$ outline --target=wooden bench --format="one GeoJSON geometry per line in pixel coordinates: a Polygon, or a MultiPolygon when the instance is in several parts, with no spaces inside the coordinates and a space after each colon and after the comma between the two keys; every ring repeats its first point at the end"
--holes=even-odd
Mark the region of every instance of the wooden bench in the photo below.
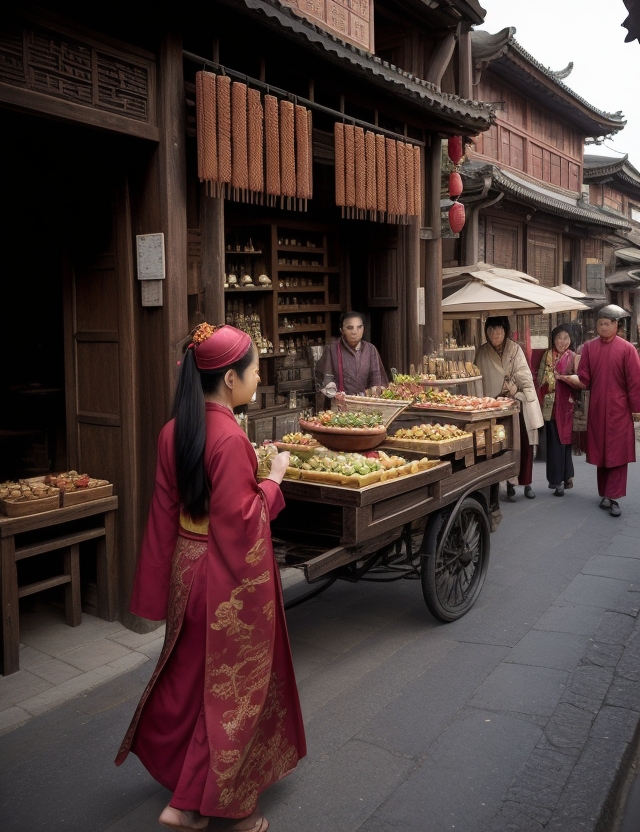
{"type": "Polygon", "coordinates": [[[112,622],[116,616],[116,580],[114,550],[114,525],[118,499],[113,496],[69,507],[16,518],[0,518],[0,539],[1,553],[0,574],[1,582],[2,674],[8,675],[19,670],[19,598],[23,597],[60,585],[65,586],[65,609],[66,623],[70,626],[78,626],[82,620],[80,585],[80,544],[90,540],[97,540],[97,584],[99,617],[112,622]],[[28,584],[18,585],[17,562],[37,555],[63,550],[63,570],[61,574],[28,584]],[[28,540],[29,532],[51,530],[51,534],[38,535],[38,540],[28,540]],[[63,534],[54,535],[61,523],[65,525],[63,534]]]}

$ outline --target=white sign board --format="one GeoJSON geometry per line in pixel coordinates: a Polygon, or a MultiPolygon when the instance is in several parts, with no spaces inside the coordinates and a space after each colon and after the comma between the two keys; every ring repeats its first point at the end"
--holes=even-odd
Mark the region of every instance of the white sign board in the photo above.
{"type": "Polygon", "coordinates": [[[417,287],[417,297],[418,319],[418,325],[425,325],[425,287],[417,287]]]}
{"type": "Polygon", "coordinates": [[[161,280],[165,278],[165,266],[164,233],[154,233],[154,234],[136,235],[137,249],[138,280],[161,280]]]}

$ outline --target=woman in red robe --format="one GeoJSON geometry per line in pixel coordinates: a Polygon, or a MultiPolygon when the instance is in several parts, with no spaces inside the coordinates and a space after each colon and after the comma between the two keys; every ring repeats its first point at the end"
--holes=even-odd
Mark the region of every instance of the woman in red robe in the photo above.
{"type": "Polygon", "coordinates": [[[587,462],[597,466],[597,480],[601,507],[615,517],[620,516],[621,510],[617,500],[626,495],[628,462],[635,462],[635,435],[632,415],[640,412],[640,359],[634,346],[617,335],[618,320],[628,314],[624,309],[611,304],[598,311],[597,330],[599,337],[584,344],[578,369],[578,382],[573,385],[590,389],[587,429],[587,462]]]}
{"type": "Polygon", "coordinates": [[[131,611],[145,619],[166,620],[166,638],[158,663],[139,704],[115,761],[119,766],[132,750],[155,779],[174,794],[158,819],[163,826],[184,832],[207,829],[210,817],[240,819],[227,829],[266,832],[269,824],[257,808],[259,793],[291,772],[306,753],[305,738],[287,632],[281,586],[270,535],[270,521],[285,506],[279,485],[289,463],[287,452],[274,458],[269,477],[258,484],[256,453],[234,417],[233,408],[249,402],[259,382],[257,353],[248,335],[231,326],[215,328],[203,323],[195,332],[183,360],[171,420],[160,433],[155,488],[135,579],[131,611]]]}

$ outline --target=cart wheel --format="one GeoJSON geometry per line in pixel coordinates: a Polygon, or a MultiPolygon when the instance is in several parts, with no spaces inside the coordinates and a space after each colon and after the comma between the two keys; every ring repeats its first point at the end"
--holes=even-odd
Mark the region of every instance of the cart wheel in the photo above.
{"type": "Polygon", "coordinates": [[[467,496],[459,507],[446,539],[442,540],[442,534],[452,511],[443,510],[436,513],[430,522],[423,541],[421,579],[424,598],[427,606],[432,615],[441,621],[450,622],[462,617],[474,604],[483,586],[489,561],[490,549],[490,527],[485,511],[476,499],[467,496]]]}

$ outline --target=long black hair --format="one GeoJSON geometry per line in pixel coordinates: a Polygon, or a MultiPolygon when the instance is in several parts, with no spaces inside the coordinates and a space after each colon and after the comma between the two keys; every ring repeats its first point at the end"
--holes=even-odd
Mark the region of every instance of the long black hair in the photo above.
{"type": "Polygon", "coordinates": [[[215,393],[228,370],[234,370],[241,379],[253,360],[255,349],[253,341],[244,355],[234,363],[223,368],[211,371],[200,370],[196,365],[194,349],[187,349],[184,353],[170,417],[175,418],[174,441],[174,450],[178,495],[184,512],[193,518],[201,518],[207,515],[210,490],[210,485],[205,474],[204,459],[206,432],[206,419],[205,394],[215,393]]]}

